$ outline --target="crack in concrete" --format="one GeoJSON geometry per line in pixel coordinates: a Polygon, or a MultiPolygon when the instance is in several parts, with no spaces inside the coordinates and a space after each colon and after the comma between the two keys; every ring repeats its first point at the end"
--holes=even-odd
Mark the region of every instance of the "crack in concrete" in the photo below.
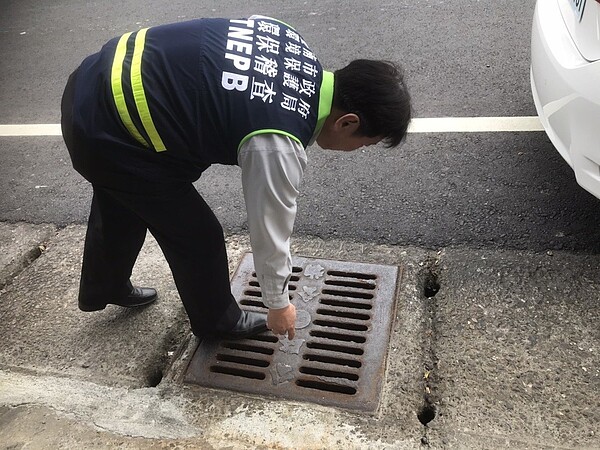
{"type": "Polygon", "coordinates": [[[36,247],[32,248],[25,253],[21,257],[15,264],[11,271],[7,275],[5,279],[0,279],[0,290],[4,291],[3,290],[12,284],[13,280],[21,273],[25,270],[36,260],[41,256],[46,249],[46,243],[39,243],[36,247]]]}
{"type": "Polygon", "coordinates": [[[441,252],[437,252],[436,254],[431,256],[422,264],[423,268],[421,271],[419,278],[422,284],[422,298],[425,303],[425,316],[426,323],[424,327],[424,331],[422,347],[423,357],[423,375],[422,379],[423,387],[423,405],[417,415],[419,420],[423,425],[423,434],[421,438],[421,443],[424,447],[429,445],[428,430],[428,424],[435,419],[438,411],[437,404],[438,399],[435,389],[435,381],[437,376],[438,360],[434,348],[437,333],[436,324],[436,301],[435,297],[441,288],[439,281],[439,267],[441,252]]]}
{"type": "Polygon", "coordinates": [[[0,247],[8,252],[0,256],[0,294],[3,294],[18,276],[36,261],[46,250],[48,246],[48,242],[56,235],[58,228],[54,225],[49,224],[33,225],[22,223],[17,223],[13,224],[5,222],[0,222],[0,247]]]}

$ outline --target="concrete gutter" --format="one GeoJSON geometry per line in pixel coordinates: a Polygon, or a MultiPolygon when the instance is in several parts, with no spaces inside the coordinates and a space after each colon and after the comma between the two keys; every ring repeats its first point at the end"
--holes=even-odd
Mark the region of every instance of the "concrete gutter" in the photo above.
{"type": "MultiPolygon", "coordinates": [[[[241,448],[338,449],[468,448],[600,448],[598,403],[600,398],[600,305],[597,301],[600,256],[455,249],[434,252],[417,248],[403,248],[301,237],[294,239],[293,252],[302,256],[403,266],[403,277],[398,292],[396,317],[390,341],[382,402],[376,414],[368,415],[311,404],[213,390],[183,384],[179,381],[195,345],[168,268],[154,240],[150,236],[136,265],[132,281],[159,288],[159,300],[148,308],[132,311],[110,306],[103,312],[80,313],[76,301],[84,227],[72,226],[57,231],[50,225],[0,224],[0,242],[20,241],[28,244],[8,247],[9,261],[18,260],[43,242],[45,250],[20,273],[3,260],[0,273],[11,273],[0,295],[0,440],[6,448],[241,448]],[[433,284],[440,288],[426,291],[424,287],[433,284]]],[[[247,236],[228,236],[231,272],[249,245],[247,236]]]]}
{"type": "Polygon", "coordinates": [[[0,262],[0,289],[1,289],[45,250],[46,241],[55,233],[56,229],[53,225],[32,225],[25,223],[10,224],[0,223],[0,262]]]}

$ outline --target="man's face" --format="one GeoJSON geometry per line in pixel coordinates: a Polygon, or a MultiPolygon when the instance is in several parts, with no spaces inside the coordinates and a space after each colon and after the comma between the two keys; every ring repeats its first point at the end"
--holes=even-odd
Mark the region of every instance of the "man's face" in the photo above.
{"type": "Polygon", "coordinates": [[[331,150],[348,151],[353,151],[358,149],[362,147],[374,145],[380,142],[383,139],[380,137],[370,137],[355,135],[349,136],[338,136],[338,139],[334,142],[327,148],[331,150]]]}

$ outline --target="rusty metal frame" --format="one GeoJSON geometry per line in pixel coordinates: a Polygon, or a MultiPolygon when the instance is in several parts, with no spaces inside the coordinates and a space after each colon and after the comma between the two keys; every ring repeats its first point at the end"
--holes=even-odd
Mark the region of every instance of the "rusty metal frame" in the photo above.
{"type": "MultiPolygon", "coordinates": [[[[268,332],[250,339],[238,340],[205,340],[200,343],[185,373],[184,383],[288,399],[369,412],[377,410],[383,381],[390,334],[395,313],[395,293],[401,272],[400,267],[299,257],[295,257],[290,289],[291,302],[296,306],[298,314],[295,339],[279,338],[268,332]]],[[[253,266],[252,254],[247,253],[241,261],[232,281],[232,293],[244,309],[266,312],[253,266]]]]}

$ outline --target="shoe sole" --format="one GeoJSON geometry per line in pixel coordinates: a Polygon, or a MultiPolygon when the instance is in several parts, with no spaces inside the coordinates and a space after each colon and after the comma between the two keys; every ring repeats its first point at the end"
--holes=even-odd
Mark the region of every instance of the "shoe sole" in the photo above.
{"type": "Polygon", "coordinates": [[[123,303],[115,302],[108,302],[108,304],[117,305],[117,306],[126,307],[139,307],[151,304],[152,303],[156,300],[156,296],[153,297],[136,303],[121,302],[123,303]]]}
{"type": "Polygon", "coordinates": [[[106,308],[106,305],[97,305],[91,306],[93,305],[87,305],[79,303],[78,307],[81,311],[86,312],[91,312],[103,310],[106,308]]]}
{"type": "Polygon", "coordinates": [[[129,303],[121,302],[123,303],[115,302],[109,302],[104,305],[87,305],[80,303],[78,305],[80,310],[86,312],[92,312],[97,311],[104,310],[108,304],[119,306],[127,308],[134,308],[148,305],[157,300],[157,296],[150,298],[138,303],[129,303]]]}

